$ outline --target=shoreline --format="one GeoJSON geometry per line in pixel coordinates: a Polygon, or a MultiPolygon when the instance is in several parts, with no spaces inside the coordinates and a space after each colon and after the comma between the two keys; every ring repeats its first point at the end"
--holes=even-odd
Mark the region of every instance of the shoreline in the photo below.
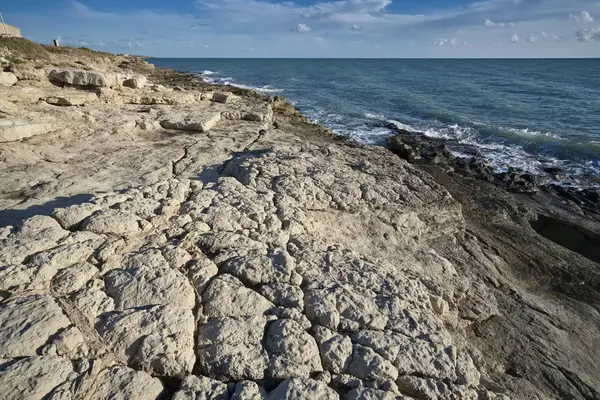
{"type": "Polygon", "coordinates": [[[454,172],[441,143],[426,143],[406,132],[402,144],[413,164],[382,147],[364,145],[310,121],[283,98],[263,96],[252,90],[205,84],[195,76],[153,66],[140,59],[64,49],[46,53],[36,54],[15,65],[11,86],[0,86],[0,318],[0,388],[7,398],[128,398],[135,400],[184,398],[205,398],[277,400],[291,398],[349,399],[476,399],[600,398],[600,336],[600,221],[586,208],[540,190],[536,195],[510,193],[491,182],[454,172]],[[438,157],[437,163],[415,161],[438,157]]]}
{"type": "MultiPolygon", "coordinates": [[[[495,171],[484,156],[479,155],[478,147],[474,145],[460,145],[466,148],[470,148],[473,153],[470,157],[458,156],[448,148],[449,139],[429,137],[421,133],[411,131],[398,127],[392,122],[380,124],[392,132],[381,146],[414,165],[435,165],[448,172],[492,183],[502,189],[514,194],[522,194],[534,196],[539,192],[543,192],[547,196],[552,196],[569,201],[591,214],[593,219],[600,220],[600,184],[588,181],[581,181],[577,183],[562,169],[549,167],[542,173],[533,173],[509,165],[506,172],[495,171]]],[[[223,87],[243,93],[253,93],[259,97],[267,98],[271,97],[276,99],[282,96],[272,95],[257,90],[232,84],[223,84],[207,82],[202,74],[198,72],[172,70],[185,77],[192,76],[204,84],[214,88],[223,87]]],[[[335,136],[369,146],[352,137],[332,132],[335,136]]],[[[332,128],[316,123],[326,129],[332,128]]]]}

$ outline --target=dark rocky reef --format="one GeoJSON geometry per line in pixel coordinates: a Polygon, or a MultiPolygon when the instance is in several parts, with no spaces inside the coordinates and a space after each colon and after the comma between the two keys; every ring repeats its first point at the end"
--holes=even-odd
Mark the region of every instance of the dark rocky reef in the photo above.
{"type": "Polygon", "coordinates": [[[541,191],[564,198],[589,212],[600,214],[600,188],[592,187],[582,188],[571,184],[568,177],[562,169],[551,167],[544,170],[545,174],[535,174],[510,166],[506,172],[495,171],[486,161],[483,157],[476,154],[469,158],[455,156],[444,139],[427,137],[421,134],[398,128],[391,124],[386,126],[395,132],[394,136],[389,137],[387,142],[389,149],[397,155],[413,164],[420,165],[436,165],[448,172],[492,183],[512,193],[533,195],[541,191]]]}

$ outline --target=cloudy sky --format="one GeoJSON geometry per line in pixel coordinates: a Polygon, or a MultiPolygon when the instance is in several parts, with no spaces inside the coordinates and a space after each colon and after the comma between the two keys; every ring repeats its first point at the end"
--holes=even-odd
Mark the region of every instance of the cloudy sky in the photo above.
{"type": "Polygon", "coordinates": [[[600,0],[295,0],[1,0],[0,9],[7,23],[20,27],[25,36],[35,41],[48,43],[57,37],[63,45],[82,46],[113,52],[140,54],[162,57],[600,57],[600,0]]]}

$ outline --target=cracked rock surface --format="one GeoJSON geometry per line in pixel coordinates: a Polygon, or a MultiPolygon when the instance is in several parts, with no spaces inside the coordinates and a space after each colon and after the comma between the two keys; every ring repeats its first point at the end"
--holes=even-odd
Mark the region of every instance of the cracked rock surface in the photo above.
{"type": "MultiPolygon", "coordinates": [[[[449,399],[553,398],[552,383],[562,386],[563,398],[586,399],[599,398],[598,365],[563,367],[565,358],[583,356],[563,343],[571,338],[565,329],[551,325],[545,317],[527,318],[534,295],[502,274],[511,258],[480,240],[468,228],[461,204],[431,177],[382,149],[337,140],[305,120],[285,102],[225,91],[176,91],[151,82],[133,89],[112,83],[115,61],[97,61],[106,72],[103,76],[79,72],[51,73],[52,78],[101,86],[97,101],[78,107],[64,105],[66,113],[47,103],[31,103],[11,113],[45,113],[57,119],[55,131],[1,147],[0,248],[0,392],[7,399],[449,399]],[[537,361],[526,353],[489,357],[483,350],[499,352],[503,341],[493,337],[496,323],[509,335],[526,334],[525,324],[506,330],[511,310],[516,318],[531,321],[542,329],[563,334],[552,339],[533,333],[531,343],[550,359],[555,376],[544,380],[531,372],[537,361]]],[[[61,90],[42,77],[28,85],[41,96],[56,98],[61,90]]],[[[546,307],[539,310],[565,318],[561,310],[546,307]]]]}

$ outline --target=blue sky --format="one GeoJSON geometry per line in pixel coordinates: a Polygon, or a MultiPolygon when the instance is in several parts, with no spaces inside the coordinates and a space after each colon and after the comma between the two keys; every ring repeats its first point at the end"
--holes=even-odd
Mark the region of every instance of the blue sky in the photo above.
{"type": "Polygon", "coordinates": [[[39,42],[49,43],[58,37],[64,45],[85,46],[106,51],[149,55],[161,57],[600,57],[600,0],[296,0],[18,0],[2,0],[0,9],[7,23],[18,26],[26,37],[39,42]]]}

